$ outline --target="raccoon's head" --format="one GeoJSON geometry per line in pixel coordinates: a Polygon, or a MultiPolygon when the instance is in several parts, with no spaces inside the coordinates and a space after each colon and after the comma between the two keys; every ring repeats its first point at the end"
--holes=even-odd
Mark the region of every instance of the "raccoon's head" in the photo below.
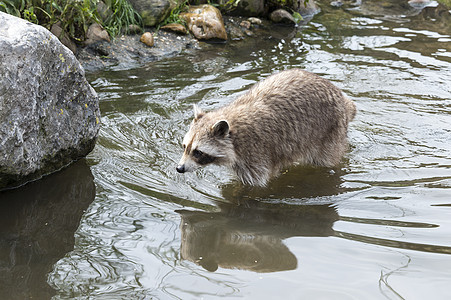
{"type": "Polygon", "coordinates": [[[180,173],[190,172],[202,167],[210,164],[223,165],[229,164],[234,158],[234,153],[229,124],[226,120],[215,120],[212,114],[202,112],[195,104],[194,109],[194,118],[183,140],[184,153],[176,169],[180,173]]]}

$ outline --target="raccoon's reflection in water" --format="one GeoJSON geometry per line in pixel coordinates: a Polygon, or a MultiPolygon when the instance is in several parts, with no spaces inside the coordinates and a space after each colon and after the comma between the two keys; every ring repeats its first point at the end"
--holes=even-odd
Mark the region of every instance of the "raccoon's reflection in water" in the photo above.
{"type": "Polygon", "coordinates": [[[307,205],[303,206],[260,203],[251,199],[246,206],[221,205],[221,211],[216,213],[183,210],[179,212],[181,216],[181,258],[192,261],[211,271],[215,271],[218,267],[243,269],[258,272],[271,272],[297,269],[297,259],[283,243],[283,239],[295,236],[328,236],[333,235],[332,225],[339,218],[334,208],[327,205],[307,205]]]}
{"type": "MultiPolygon", "coordinates": [[[[332,195],[339,193],[340,176],[336,174],[330,174],[328,170],[321,168],[302,168],[296,167],[291,174],[283,175],[274,181],[266,189],[256,188],[250,188],[234,185],[224,186],[223,197],[231,202],[218,204],[219,212],[210,212],[182,210],[177,212],[181,215],[181,259],[192,261],[210,271],[216,271],[218,267],[242,269],[258,272],[272,272],[297,269],[297,259],[284,243],[283,239],[296,236],[315,236],[322,237],[334,235],[333,225],[339,218],[338,214],[335,209],[328,204],[316,205],[306,205],[282,203],[273,199],[279,197],[288,197],[292,198],[297,195],[317,197],[332,195]],[[323,189],[316,189],[317,185],[322,185],[323,189]],[[256,200],[265,198],[265,202],[256,200]],[[321,196],[317,191],[322,190],[321,196]],[[331,187],[325,190],[324,186],[331,187]]],[[[298,198],[298,202],[306,201],[298,198]]]]}

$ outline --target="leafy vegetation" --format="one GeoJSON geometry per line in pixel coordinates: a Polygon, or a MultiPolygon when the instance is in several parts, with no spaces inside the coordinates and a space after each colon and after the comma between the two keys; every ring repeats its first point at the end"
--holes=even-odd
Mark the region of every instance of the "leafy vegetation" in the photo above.
{"type": "Polygon", "coordinates": [[[104,0],[107,9],[102,13],[106,16],[101,18],[98,8],[101,0],[0,0],[0,10],[9,14],[17,16],[50,29],[54,24],[58,23],[63,30],[74,40],[78,41],[82,41],[86,39],[86,33],[89,25],[95,22],[103,26],[108,32],[113,37],[120,33],[123,28],[127,28],[131,24],[141,25],[141,19],[139,15],[133,8],[127,0],[104,0]]]}
{"type": "Polygon", "coordinates": [[[178,23],[183,25],[187,25],[185,24],[186,22],[181,18],[180,17],[180,13],[181,13],[187,10],[189,6],[189,2],[190,1],[186,0],[177,5],[174,9],[172,9],[169,15],[160,25],[161,26],[172,23],[178,23]]]}
{"type": "Polygon", "coordinates": [[[102,24],[107,31],[109,32],[110,36],[117,36],[120,32],[124,27],[127,32],[129,25],[138,25],[142,28],[142,20],[140,15],[134,9],[131,5],[127,0],[104,0],[106,6],[111,8],[112,14],[105,19],[102,24]]]}
{"type": "Polygon", "coordinates": [[[438,2],[442,3],[444,5],[448,8],[451,8],[451,0],[438,0],[438,2]]]}

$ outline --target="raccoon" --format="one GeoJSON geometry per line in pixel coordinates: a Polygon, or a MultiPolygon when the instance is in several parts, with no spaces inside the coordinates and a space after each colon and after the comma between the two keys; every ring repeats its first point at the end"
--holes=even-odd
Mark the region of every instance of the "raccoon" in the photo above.
{"type": "Polygon", "coordinates": [[[246,93],[225,107],[209,112],[204,112],[194,104],[194,118],[183,140],[184,153],[176,169],[180,173],[189,172],[210,164],[225,166],[233,170],[244,184],[259,186],[265,186],[271,178],[278,175],[282,169],[296,163],[308,165],[331,167],[338,164],[347,149],[347,126],[356,114],[356,105],[329,81],[314,74],[300,69],[291,69],[274,74],[256,84],[246,93]]]}

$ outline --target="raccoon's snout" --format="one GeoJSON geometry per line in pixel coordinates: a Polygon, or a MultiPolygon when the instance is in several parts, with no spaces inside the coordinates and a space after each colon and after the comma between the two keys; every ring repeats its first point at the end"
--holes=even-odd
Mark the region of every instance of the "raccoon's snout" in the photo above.
{"type": "Polygon", "coordinates": [[[177,172],[182,173],[183,173],[187,170],[185,170],[185,166],[183,165],[178,165],[176,168],[177,172]]]}
{"type": "Polygon", "coordinates": [[[182,173],[183,173],[187,170],[185,170],[185,166],[183,165],[178,165],[176,168],[177,172],[182,173]]]}

